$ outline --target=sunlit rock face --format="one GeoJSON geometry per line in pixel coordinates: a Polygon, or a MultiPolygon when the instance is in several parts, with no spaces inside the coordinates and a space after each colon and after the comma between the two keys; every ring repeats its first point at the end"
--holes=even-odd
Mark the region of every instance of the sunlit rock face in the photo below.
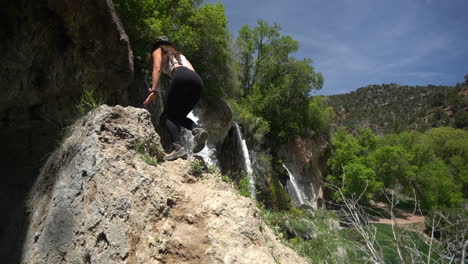
{"type": "Polygon", "coordinates": [[[2,56],[0,67],[0,140],[1,152],[0,163],[2,170],[2,184],[0,190],[0,209],[5,217],[0,218],[0,228],[1,254],[14,259],[12,248],[17,248],[22,236],[24,196],[38,174],[38,170],[59,142],[65,128],[76,116],[76,105],[85,89],[94,89],[110,104],[127,104],[127,90],[133,75],[132,54],[130,50],[129,41],[118,20],[111,1],[101,0],[66,1],[53,0],[45,1],[14,0],[16,1],[0,1],[0,48],[2,56]]]}
{"type": "Polygon", "coordinates": [[[290,248],[282,244],[261,218],[254,200],[241,196],[230,184],[223,181],[219,175],[211,173],[196,174],[192,172],[193,157],[163,163],[160,139],[152,125],[149,112],[143,109],[130,107],[111,107],[104,105],[94,110],[74,125],[63,142],[47,161],[30,194],[27,210],[30,220],[19,263],[253,263],[308,263],[290,248]],[[142,157],[142,150],[135,145],[142,146],[143,152],[155,157],[159,162],[148,163],[142,157]]]}

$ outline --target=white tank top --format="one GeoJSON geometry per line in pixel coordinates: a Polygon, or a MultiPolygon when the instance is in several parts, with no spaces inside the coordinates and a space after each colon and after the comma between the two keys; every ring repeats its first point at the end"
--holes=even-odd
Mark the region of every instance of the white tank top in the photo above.
{"type": "Polygon", "coordinates": [[[167,74],[171,76],[173,71],[176,67],[177,66],[181,65],[182,66],[189,67],[189,65],[188,61],[184,55],[180,53],[180,57],[182,64],[179,63],[175,57],[176,56],[169,56],[168,61],[162,68],[163,73],[167,74]]]}

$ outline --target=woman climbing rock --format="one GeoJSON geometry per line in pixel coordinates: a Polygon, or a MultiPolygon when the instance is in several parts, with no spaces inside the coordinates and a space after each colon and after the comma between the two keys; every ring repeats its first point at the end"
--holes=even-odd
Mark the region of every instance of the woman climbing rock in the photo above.
{"type": "Polygon", "coordinates": [[[174,160],[180,158],[185,158],[189,155],[181,142],[180,128],[183,127],[191,131],[194,136],[194,146],[192,151],[196,153],[200,151],[204,148],[208,135],[207,131],[200,127],[190,119],[187,116],[194,107],[200,98],[203,87],[203,83],[200,77],[195,71],[193,67],[186,57],[177,50],[174,44],[169,41],[167,37],[163,36],[158,36],[152,44],[148,56],[148,63],[153,63],[152,72],[152,85],[149,90],[150,94],[144,102],[144,106],[156,102],[157,86],[162,72],[171,78],[170,88],[168,100],[160,119],[161,124],[165,125],[169,132],[173,151],[166,156],[164,160],[174,160]]]}

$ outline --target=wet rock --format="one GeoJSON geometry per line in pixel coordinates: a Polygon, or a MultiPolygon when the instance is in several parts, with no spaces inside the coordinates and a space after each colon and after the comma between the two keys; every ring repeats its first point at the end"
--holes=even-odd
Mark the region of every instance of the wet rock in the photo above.
{"type": "MultiPolygon", "coordinates": [[[[322,159],[328,147],[328,142],[322,138],[317,136],[312,138],[297,138],[293,141],[283,145],[279,149],[278,154],[282,159],[289,170],[294,176],[301,191],[304,202],[302,204],[296,199],[294,195],[291,195],[296,206],[306,209],[312,208],[316,209],[324,207],[323,200],[323,189],[322,184],[323,180],[322,169],[323,168],[322,159]]],[[[293,188],[291,185],[289,189],[293,188]]]]}

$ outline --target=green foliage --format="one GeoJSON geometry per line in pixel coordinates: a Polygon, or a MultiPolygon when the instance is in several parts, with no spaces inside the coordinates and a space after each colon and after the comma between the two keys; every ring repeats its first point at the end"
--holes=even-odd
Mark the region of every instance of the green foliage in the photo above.
{"type": "MultiPolygon", "coordinates": [[[[372,194],[383,186],[381,182],[377,181],[375,170],[365,164],[366,159],[362,157],[374,149],[376,144],[376,137],[367,129],[361,130],[361,134],[357,138],[350,134],[346,128],[342,127],[337,132],[332,139],[332,142],[336,148],[332,157],[328,160],[328,164],[331,168],[332,174],[326,177],[329,183],[341,188],[343,193],[347,197],[357,197],[361,196],[362,201],[366,202],[372,198],[372,194]]],[[[336,201],[341,201],[341,195],[334,190],[333,196],[336,201]]]]}
{"type": "Polygon", "coordinates": [[[463,128],[468,127],[468,112],[466,111],[457,111],[455,115],[454,116],[454,126],[457,128],[463,128]]]}
{"type": "Polygon", "coordinates": [[[460,205],[463,201],[462,197],[461,186],[456,184],[453,177],[450,173],[447,165],[441,159],[434,159],[429,163],[425,164],[416,174],[415,187],[418,193],[422,208],[429,209],[434,209],[451,208],[460,205]]]}
{"type": "Polygon", "coordinates": [[[425,135],[421,137],[421,144],[426,144],[431,146],[435,156],[441,159],[448,166],[449,174],[456,185],[462,186],[465,198],[468,198],[468,131],[446,127],[435,128],[428,131],[425,135]]]}
{"type": "Polygon", "coordinates": [[[146,150],[144,142],[136,142],[134,146],[134,150],[139,154],[140,158],[144,161],[149,165],[153,166],[157,166],[158,164],[158,163],[157,159],[149,154],[146,150]]]}
{"type": "Polygon", "coordinates": [[[276,174],[271,178],[270,182],[271,198],[270,202],[274,210],[287,210],[292,207],[291,206],[291,200],[289,195],[280,183],[279,179],[278,179],[276,174]]]}
{"type": "Polygon", "coordinates": [[[267,209],[261,204],[257,204],[260,210],[260,214],[264,220],[270,227],[278,238],[312,263],[361,263],[362,259],[356,253],[356,249],[351,240],[347,237],[345,233],[337,232],[330,223],[339,218],[334,213],[324,210],[308,211],[299,210],[291,208],[289,211],[272,211],[267,209]],[[295,234],[303,234],[312,233],[313,238],[307,239],[292,233],[291,230],[295,230],[295,234]],[[345,253],[339,253],[340,251],[345,253]]]}
{"type": "MultiPolygon", "coordinates": [[[[358,162],[351,162],[353,163],[346,164],[343,168],[343,173],[337,176],[335,175],[329,175],[327,178],[328,181],[334,185],[341,187],[341,190],[346,197],[355,197],[357,200],[360,196],[361,201],[365,202],[369,201],[372,197],[372,193],[378,190],[382,187],[382,182],[377,181],[375,172],[370,168],[366,167],[365,165],[358,162]]],[[[342,199],[341,195],[335,191],[333,196],[336,201],[341,201],[342,199]]]]}
{"type": "Polygon", "coordinates": [[[217,172],[216,170],[215,175],[218,177],[223,181],[229,184],[233,184],[233,182],[231,178],[229,176],[221,174],[218,170],[217,172]]]}
{"type": "Polygon", "coordinates": [[[238,190],[239,194],[245,197],[252,198],[251,195],[250,185],[249,180],[244,170],[238,184],[238,190]]]}
{"type": "Polygon", "coordinates": [[[462,85],[455,87],[430,85],[413,87],[394,84],[384,84],[382,85],[372,85],[358,89],[348,94],[336,95],[327,97],[327,104],[335,109],[336,115],[338,118],[334,120],[337,126],[346,126],[352,130],[356,130],[361,127],[367,127],[372,129],[375,133],[380,134],[400,133],[408,130],[424,132],[432,127],[449,126],[460,128],[465,128],[467,123],[464,109],[468,106],[468,96],[464,95],[460,92],[468,87],[462,85]]]}
{"type": "Polygon", "coordinates": [[[307,127],[318,133],[323,134],[328,134],[329,128],[330,130],[330,125],[334,115],[332,107],[327,107],[325,103],[326,99],[325,97],[318,95],[320,96],[314,96],[309,103],[306,121],[308,122],[307,127]]]}
{"type": "MultiPolygon", "coordinates": [[[[375,246],[379,251],[383,253],[384,258],[387,263],[402,263],[398,254],[397,244],[404,262],[403,263],[415,263],[415,253],[427,256],[429,252],[428,239],[421,234],[413,231],[406,230],[396,225],[393,230],[391,225],[383,224],[373,224],[370,226],[375,228],[376,240],[375,246]]],[[[441,263],[440,255],[436,253],[440,249],[432,249],[432,260],[436,263],[441,263]]],[[[426,261],[426,257],[421,258],[426,261]]]]}
{"type": "Polygon", "coordinates": [[[264,119],[260,116],[257,116],[253,114],[248,105],[243,102],[239,103],[234,100],[226,100],[232,109],[234,114],[234,119],[248,129],[250,135],[252,135],[256,142],[261,142],[264,137],[268,134],[270,130],[269,123],[264,119]]]}
{"type": "Polygon", "coordinates": [[[102,97],[96,95],[95,93],[95,89],[90,89],[92,90],[84,90],[79,102],[76,106],[76,108],[82,116],[83,115],[84,115],[90,111],[98,107],[103,104],[104,104],[104,99],[103,101],[102,97]]]}
{"type": "Polygon", "coordinates": [[[206,169],[206,167],[202,162],[198,160],[195,160],[191,162],[190,173],[191,174],[194,176],[201,176],[206,169]]]}
{"type": "Polygon", "coordinates": [[[311,65],[312,61],[308,59],[298,60],[291,55],[298,50],[298,43],[289,36],[281,36],[279,25],[275,24],[271,25],[260,19],[253,29],[246,25],[241,28],[236,42],[238,63],[240,70],[239,80],[242,88],[243,98],[239,104],[244,116],[260,117],[268,123],[270,137],[276,142],[281,143],[305,133],[309,129],[315,129],[319,130],[326,126],[325,122],[330,111],[318,109],[319,99],[309,106],[311,99],[310,93],[314,89],[320,89],[323,84],[323,78],[320,73],[316,73],[311,65]],[[316,117],[316,113],[324,116],[316,117]]]}
{"type": "Polygon", "coordinates": [[[354,137],[348,132],[346,127],[340,127],[334,135],[331,140],[332,144],[336,147],[332,157],[328,160],[327,164],[330,166],[332,171],[334,175],[341,175],[343,172],[343,167],[348,164],[353,162],[358,161],[358,154],[361,150],[361,146],[355,137],[354,137]]]}
{"type": "Polygon", "coordinates": [[[379,179],[383,184],[385,186],[391,187],[398,183],[402,186],[407,186],[408,182],[408,178],[412,175],[411,167],[409,162],[412,158],[410,154],[405,151],[402,147],[398,146],[381,146],[369,155],[367,159],[370,166],[376,173],[379,179]]]}
{"type": "Polygon", "coordinates": [[[466,247],[465,243],[468,241],[468,233],[465,231],[468,230],[468,211],[462,208],[457,209],[445,209],[441,211],[434,211],[427,215],[425,223],[426,225],[426,233],[433,234],[443,249],[442,253],[446,256],[455,256],[455,263],[462,259],[463,247],[466,247]]]}
{"type": "MultiPolygon", "coordinates": [[[[333,136],[334,153],[328,162],[332,173],[326,177],[330,184],[339,187],[346,197],[356,196],[363,192],[363,202],[367,201],[383,187],[400,190],[403,195],[413,195],[413,191],[417,192],[417,197],[423,209],[430,210],[445,208],[454,208],[460,206],[467,196],[468,182],[468,154],[467,131],[445,127],[431,129],[424,134],[407,132],[378,138],[369,130],[360,130],[360,134],[355,136],[349,133],[346,128],[340,128],[333,136]]],[[[334,190],[334,199],[341,201],[341,194],[334,190]]]]}
{"type": "Polygon", "coordinates": [[[231,55],[230,46],[231,40],[223,5],[219,3],[215,4],[203,3],[199,0],[115,0],[114,2],[129,37],[135,58],[136,70],[145,68],[145,58],[150,45],[156,36],[166,35],[192,63],[195,69],[203,79],[205,87],[204,92],[209,100],[236,93],[235,67],[231,55]]]}

